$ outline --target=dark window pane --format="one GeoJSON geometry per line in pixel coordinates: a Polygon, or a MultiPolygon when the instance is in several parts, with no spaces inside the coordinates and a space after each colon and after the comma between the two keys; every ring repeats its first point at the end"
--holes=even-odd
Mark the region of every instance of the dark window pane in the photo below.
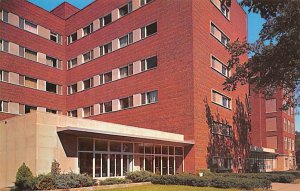
{"type": "Polygon", "coordinates": [[[93,153],[79,153],[79,162],[80,174],[88,174],[90,176],[94,175],[93,174],[93,153]]]}
{"type": "Polygon", "coordinates": [[[93,151],[93,139],[85,138],[79,138],[78,141],[78,147],[79,151],[93,151]]]}

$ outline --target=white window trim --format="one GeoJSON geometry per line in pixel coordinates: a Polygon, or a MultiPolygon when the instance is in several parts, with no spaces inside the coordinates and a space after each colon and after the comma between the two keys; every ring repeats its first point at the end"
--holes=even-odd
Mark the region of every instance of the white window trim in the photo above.
{"type": "Polygon", "coordinates": [[[226,14],[225,16],[221,10],[221,5],[222,7],[221,3],[219,8],[216,4],[215,4],[213,0],[211,0],[211,2],[220,12],[229,22],[230,20],[231,10],[229,9],[230,8],[225,5],[227,9],[228,17],[226,17],[226,14]]]}
{"type": "Polygon", "coordinates": [[[228,65],[224,64],[224,62],[222,62],[219,58],[212,54],[210,54],[210,59],[211,67],[212,69],[220,74],[225,77],[228,78],[231,76],[231,70],[228,69],[228,65]],[[227,70],[228,76],[224,75],[224,74],[213,67],[212,62],[213,61],[213,57],[218,61],[224,66],[225,66],[227,70]]]}
{"type": "Polygon", "coordinates": [[[222,107],[227,109],[232,110],[232,98],[222,93],[221,92],[216,90],[217,89],[211,89],[211,102],[212,102],[222,107]],[[213,100],[213,92],[215,92],[221,95],[221,96],[228,97],[226,98],[230,99],[230,107],[223,106],[223,105],[218,103],[213,100]]]}
{"type": "Polygon", "coordinates": [[[222,33],[228,38],[228,42],[227,43],[231,42],[231,40],[227,34],[222,30],[221,31],[220,27],[213,22],[211,21],[213,20],[210,20],[209,31],[210,29],[210,34],[216,39],[224,46],[227,47],[227,45],[223,44],[221,41],[221,39],[218,39],[211,31],[211,26],[213,25],[222,33]]]}

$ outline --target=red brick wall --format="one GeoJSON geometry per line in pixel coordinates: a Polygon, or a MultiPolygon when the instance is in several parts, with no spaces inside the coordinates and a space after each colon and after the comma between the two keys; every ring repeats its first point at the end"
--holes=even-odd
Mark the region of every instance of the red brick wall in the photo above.
{"type": "MultiPolygon", "coordinates": [[[[235,98],[240,97],[243,101],[248,88],[244,86],[233,92],[222,91],[225,78],[210,68],[210,54],[212,53],[226,63],[228,55],[223,45],[210,35],[210,19],[233,40],[247,36],[246,16],[241,7],[233,0],[231,9],[231,18],[229,22],[214,5],[209,1],[155,0],[155,1],[139,9],[109,25],[69,45],[62,46],[38,36],[0,22],[0,38],[22,45],[58,58],[64,61],[64,70],[58,70],[1,52],[0,68],[42,79],[51,82],[64,85],[64,97],[32,89],[1,83],[0,97],[22,103],[30,103],[40,106],[66,111],[77,108],[152,90],[158,90],[158,103],[131,109],[89,117],[93,119],[165,131],[184,134],[186,140],[195,140],[196,144],[188,154],[185,160],[185,169],[190,172],[206,167],[206,152],[209,135],[209,130],[206,121],[204,99],[207,98],[213,113],[218,113],[232,124],[232,117],[235,110],[235,98]],[[73,83],[113,69],[152,55],[158,55],[158,68],[71,95],[66,95],[66,85],[73,83]],[[82,65],[66,71],[66,61],[107,42],[153,22],[157,21],[158,29],[157,34],[82,65]],[[233,109],[229,110],[213,104],[210,100],[212,88],[222,92],[233,99],[233,109]]],[[[127,0],[113,1],[108,0],[96,1],[65,21],[54,15],[27,2],[19,0],[13,0],[8,3],[0,3],[5,9],[27,18],[36,23],[62,34],[64,37],[89,24],[94,20],[125,4],[127,0]]]]}

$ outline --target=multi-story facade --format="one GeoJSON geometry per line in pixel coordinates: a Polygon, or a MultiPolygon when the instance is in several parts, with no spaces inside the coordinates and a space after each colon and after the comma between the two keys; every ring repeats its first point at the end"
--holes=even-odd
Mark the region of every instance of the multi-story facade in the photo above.
{"type": "MultiPolygon", "coordinates": [[[[172,174],[183,171],[192,172],[207,168],[213,163],[228,168],[240,169],[234,163],[235,157],[230,150],[226,153],[212,152],[212,136],[216,136],[232,145],[237,125],[233,118],[237,112],[237,100],[241,100],[242,105],[249,87],[243,86],[232,92],[223,91],[223,81],[231,74],[226,65],[229,55],[225,48],[227,43],[231,40],[247,38],[247,15],[235,0],[229,8],[220,4],[218,0],[195,1],[165,0],[121,0],[117,1],[97,0],[80,10],[67,3],[63,3],[50,12],[44,10],[24,0],[1,1],[0,37],[1,41],[0,64],[0,98],[1,102],[0,113],[2,136],[0,152],[7,154],[2,156],[2,178],[7,182],[1,186],[10,185],[16,170],[23,161],[29,164],[35,174],[45,172],[51,164],[51,160],[57,159],[66,170],[72,169],[76,172],[86,172],[96,178],[122,176],[128,171],[137,170],[147,170],[163,174],[172,174]],[[36,135],[32,144],[37,145],[33,152],[37,155],[34,159],[19,157],[17,151],[8,160],[7,150],[13,145],[22,144],[24,153],[27,148],[20,139],[20,133],[24,133],[23,139],[30,139],[29,132],[23,132],[21,128],[39,129],[42,123],[44,128],[36,131],[36,135]],[[40,131],[45,131],[54,136],[50,139],[42,139],[54,145],[39,146],[41,138],[48,135],[40,131]],[[17,121],[31,121],[31,126],[17,121]],[[40,111],[57,114],[57,116],[41,113],[40,111]],[[39,110],[24,116],[19,116],[34,110],[39,110]],[[106,126],[121,130],[116,132],[106,126]],[[140,132],[140,138],[133,132],[140,132]],[[67,135],[56,136],[62,132],[67,135]],[[124,131],[124,124],[129,129],[124,131]],[[66,117],[59,114],[71,116],[66,117]]],[[[224,145],[220,143],[218,151],[222,151],[224,145]]],[[[243,60],[248,60],[246,55],[243,60]]]]}
{"type": "Polygon", "coordinates": [[[282,96],[286,93],[282,90],[278,90],[272,97],[266,99],[264,95],[255,92],[251,92],[251,120],[252,118],[251,139],[252,145],[262,148],[267,148],[261,152],[253,152],[251,157],[252,164],[256,163],[261,171],[280,170],[286,170],[295,169],[296,165],[295,148],[295,129],[294,108],[291,107],[286,110],[284,107],[285,103],[284,96],[282,96]]]}

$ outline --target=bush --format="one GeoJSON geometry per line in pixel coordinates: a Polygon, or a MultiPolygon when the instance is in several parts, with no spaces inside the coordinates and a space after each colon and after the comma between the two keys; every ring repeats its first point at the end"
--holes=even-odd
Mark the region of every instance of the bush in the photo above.
{"type": "Polygon", "coordinates": [[[51,168],[51,172],[52,176],[55,176],[60,174],[61,172],[61,170],[59,166],[61,165],[55,160],[52,162],[51,168]]]}
{"type": "Polygon", "coordinates": [[[263,189],[267,189],[271,188],[271,181],[262,179],[248,178],[241,178],[237,176],[225,177],[217,175],[213,175],[201,177],[190,174],[171,175],[167,175],[159,176],[148,172],[144,173],[138,172],[128,174],[131,175],[126,177],[130,179],[134,182],[145,180],[150,181],[154,184],[173,185],[184,185],[200,187],[206,187],[208,186],[222,188],[227,188],[250,189],[259,188],[263,189]]]}
{"type": "Polygon", "coordinates": [[[96,181],[87,175],[83,174],[77,174],[70,172],[72,173],[62,174],[55,176],[55,186],[57,189],[76,188],[83,187],[87,187],[96,185],[96,181]]]}
{"type": "Polygon", "coordinates": [[[131,180],[122,178],[107,178],[107,179],[99,181],[99,184],[102,185],[107,185],[122,184],[127,184],[132,182],[131,180]]]}
{"type": "Polygon", "coordinates": [[[267,173],[241,173],[237,174],[221,173],[222,174],[217,174],[218,176],[227,177],[241,178],[258,179],[270,180],[272,182],[286,183],[290,183],[294,181],[296,178],[294,175],[290,174],[267,173]]]}
{"type": "Polygon", "coordinates": [[[157,176],[159,176],[147,171],[134,171],[136,172],[131,172],[127,174],[126,178],[132,181],[133,182],[151,182],[153,178],[153,177],[157,176]]]}
{"type": "Polygon", "coordinates": [[[33,188],[36,190],[51,190],[56,188],[55,185],[55,181],[53,176],[51,175],[53,174],[48,174],[46,175],[40,175],[36,177],[35,177],[33,182],[34,182],[33,188]]]}
{"type": "Polygon", "coordinates": [[[26,165],[24,162],[18,170],[16,176],[16,180],[15,184],[18,188],[22,190],[26,189],[30,189],[32,188],[33,180],[33,175],[31,171],[26,165]]]}

